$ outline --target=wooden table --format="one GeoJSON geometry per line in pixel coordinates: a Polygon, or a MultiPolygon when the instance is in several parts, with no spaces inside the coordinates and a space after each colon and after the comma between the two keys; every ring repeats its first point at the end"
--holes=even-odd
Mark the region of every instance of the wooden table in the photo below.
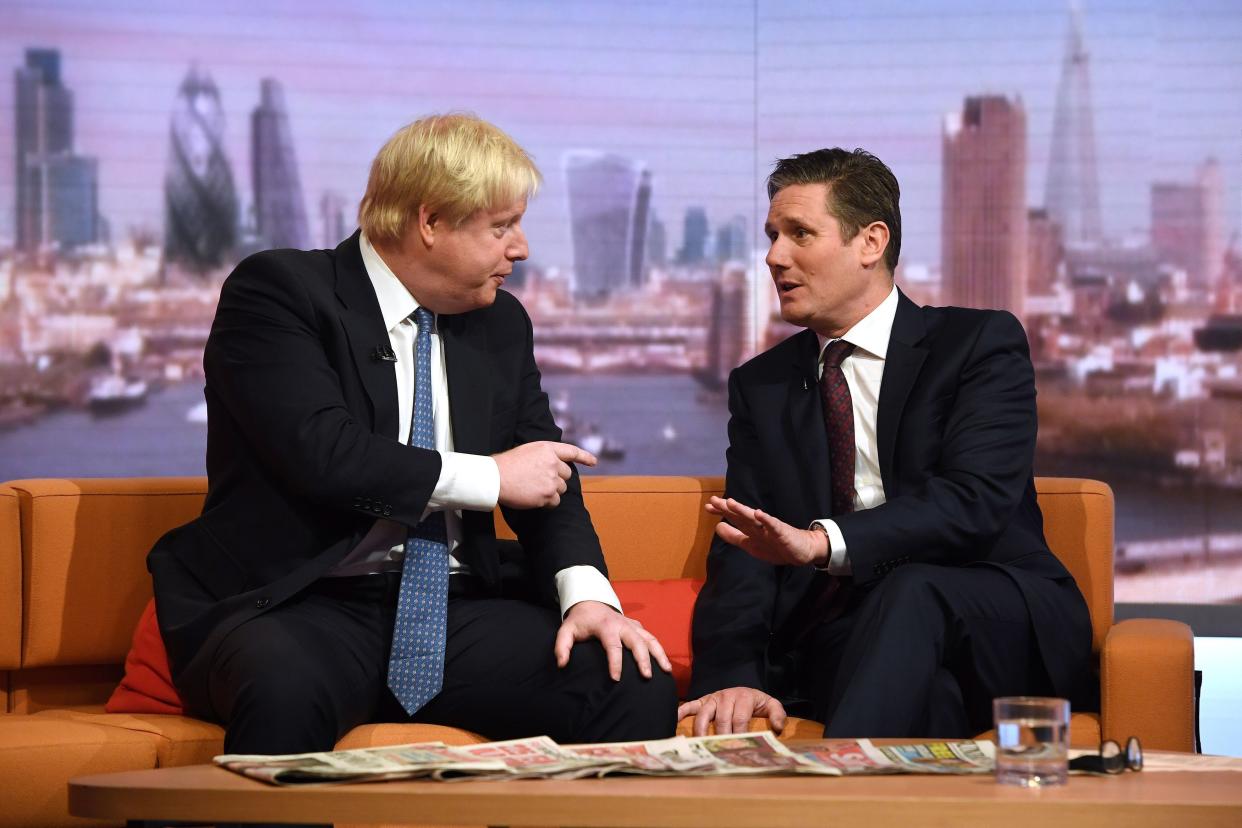
{"type": "Polygon", "coordinates": [[[325,787],[273,787],[209,765],[201,765],[80,777],[69,782],[69,811],[75,816],[133,820],[282,821],[530,826],[537,825],[750,828],[874,825],[1031,828],[1116,825],[1134,828],[1149,826],[1242,826],[1242,772],[1130,772],[1116,777],[1072,777],[1067,787],[1033,790],[997,785],[990,776],[786,777],[693,779],[616,778],[568,781],[521,780],[502,782],[393,782],[325,787]]]}

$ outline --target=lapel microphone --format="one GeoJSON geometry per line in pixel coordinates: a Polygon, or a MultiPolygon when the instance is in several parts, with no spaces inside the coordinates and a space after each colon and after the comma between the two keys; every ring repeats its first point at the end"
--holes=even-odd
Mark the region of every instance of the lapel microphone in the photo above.
{"type": "Polygon", "coordinates": [[[370,356],[373,361],[397,362],[397,356],[390,346],[386,345],[377,345],[372,351],[370,356]]]}

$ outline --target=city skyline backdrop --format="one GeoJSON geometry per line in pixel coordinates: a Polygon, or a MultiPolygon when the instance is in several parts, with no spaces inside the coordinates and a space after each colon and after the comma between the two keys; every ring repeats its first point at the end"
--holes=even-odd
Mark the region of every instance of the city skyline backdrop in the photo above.
{"type": "MultiPolygon", "coordinates": [[[[283,87],[313,245],[325,243],[318,205],[325,194],[341,199],[348,228],[375,148],[401,125],[425,112],[468,109],[497,122],[534,153],[547,181],[527,218],[534,266],[570,268],[573,261],[565,157],[579,149],[614,152],[651,171],[651,207],[666,226],[670,255],[681,247],[684,211],[703,206],[713,229],[741,214],[750,220],[751,246],[757,246],[765,203],[762,181],[775,157],[828,145],[865,146],[891,165],[903,186],[903,263],[938,268],[941,254],[942,136],[945,117],[960,110],[966,96],[992,94],[1020,99],[1027,122],[1026,203],[1043,207],[1055,99],[1070,26],[1071,8],[1062,2],[942,3],[939,13],[907,12],[897,3],[874,4],[862,12],[831,4],[758,2],[628,6],[476,3],[420,15],[402,4],[366,3],[346,14],[324,3],[227,3],[174,9],[130,1],[5,3],[0,65],[21,66],[27,47],[59,49],[63,82],[74,94],[76,154],[98,159],[100,212],[118,241],[136,228],[162,234],[169,126],[179,87],[195,65],[217,84],[224,121],[224,146],[244,209],[252,209],[250,122],[266,77],[283,87]]],[[[1148,236],[1152,184],[1193,180],[1197,166],[1210,157],[1221,163],[1226,240],[1237,231],[1242,194],[1242,11],[1225,2],[1178,3],[1089,3],[1081,10],[1093,101],[1104,238],[1114,241],[1148,236]]],[[[13,238],[13,133],[0,129],[0,240],[13,238]]],[[[13,111],[13,86],[0,83],[0,111],[13,111]]]]}
{"type": "Polygon", "coordinates": [[[334,245],[350,232],[373,152],[398,127],[425,113],[469,109],[505,128],[536,157],[547,183],[526,216],[532,259],[508,281],[534,320],[536,356],[565,437],[601,455],[600,473],[717,474],[724,472],[726,375],[736,365],[794,330],[779,319],[763,255],[764,179],[774,158],[830,145],[867,147],[891,166],[902,185],[903,241],[897,281],[916,302],[1011,309],[1023,319],[1036,365],[1040,422],[1036,474],[1101,477],[1117,491],[1118,596],[1242,602],[1242,157],[1242,7],[1216,2],[945,2],[929,13],[884,0],[860,10],[829,2],[468,3],[431,11],[377,1],[344,11],[322,2],[236,1],[168,8],[140,0],[1,2],[0,60],[14,81],[0,86],[0,107],[13,121],[0,130],[0,460],[7,477],[201,473],[207,408],[202,401],[202,354],[222,278],[243,254],[270,246],[334,245]]]}

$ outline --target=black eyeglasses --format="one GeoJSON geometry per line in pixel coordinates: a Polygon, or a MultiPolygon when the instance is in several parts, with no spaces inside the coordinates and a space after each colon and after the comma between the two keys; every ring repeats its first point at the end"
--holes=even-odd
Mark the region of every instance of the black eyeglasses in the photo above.
{"type": "Polygon", "coordinates": [[[1102,775],[1122,774],[1125,770],[1140,771],[1143,767],[1143,754],[1139,739],[1133,736],[1126,741],[1124,752],[1116,740],[1106,740],[1101,743],[1099,753],[1080,756],[1069,761],[1069,770],[1102,775]]]}

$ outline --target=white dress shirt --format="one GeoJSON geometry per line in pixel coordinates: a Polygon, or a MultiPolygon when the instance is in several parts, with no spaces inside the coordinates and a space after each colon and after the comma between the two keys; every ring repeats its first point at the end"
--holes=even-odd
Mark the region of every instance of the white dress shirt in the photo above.
{"type": "MultiPolygon", "coordinates": [[[[497,505],[500,486],[499,468],[492,457],[454,452],[445,364],[440,334],[436,329],[431,332],[431,373],[435,445],[442,458],[442,470],[423,516],[435,511],[444,511],[451,574],[468,573],[468,567],[453,555],[462,540],[461,510],[492,511],[497,505]]],[[[390,269],[363,233],[360,237],[362,259],[376,294],[393,352],[397,355],[395,367],[398,405],[398,440],[407,443],[413,415],[415,380],[414,343],[418,328],[411,316],[420,305],[390,269]]],[[[328,575],[345,576],[400,570],[405,553],[406,525],[379,518],[359,543],[328,575]]],[[[621,611],[620,602],[606,577],[593,566],[583,565],[564,568],[554,576],[563,615],[575,604],[585,600],[601,601],[621,611]]]]}
{"type": "MultiPolygon", "coordinates": [[[[854,350],[840,364],[851,395],[854,423],[855,449],[855,467],[853,505],[856,512],[883,504],[886,499],[880,471],[876,428],[879,396],[888,346],[898,302],[898,292],[895,286],[881,303],[840,338],[854,345],[854,350]]],[[[851,569],[843,533],[832,518],[813,521],[826,532],[829,542],[829,561],[823,568],[832,575],[850,575],[851,569]]],[[[824,351],[833,340],[819,335],[820,352],[818,375],[822,378],[824,351]]]]}

